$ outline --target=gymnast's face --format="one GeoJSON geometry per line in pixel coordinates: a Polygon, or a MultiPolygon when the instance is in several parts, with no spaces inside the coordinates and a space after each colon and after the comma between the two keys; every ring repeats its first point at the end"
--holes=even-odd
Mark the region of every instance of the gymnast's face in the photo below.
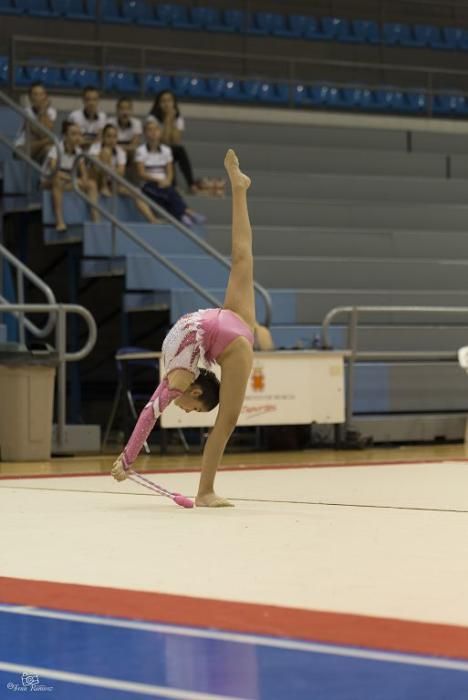
{"type": "Polygon", "coordinates": [[[192,386],[178,398],[174,402],[176,406],[177,406],[183,410],[187,413],[194,411],[200,412],[204,412],[206,410],[203,403],[201,399],[202,392],[200,388],[195,386],[195,387],[192,386]]]}

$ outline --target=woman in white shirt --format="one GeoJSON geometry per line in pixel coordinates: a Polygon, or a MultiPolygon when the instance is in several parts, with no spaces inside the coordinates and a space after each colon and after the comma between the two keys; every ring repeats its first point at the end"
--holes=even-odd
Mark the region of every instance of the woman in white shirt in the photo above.
{"type": "MultiPolygon", "coordinates": [[[[52,131],[57,117],[57,112],[55,108],[51,106],[47,93],[42,83],[36,82],[30,86],[28,95],[31,106],[26,108],[25,112],[43,126],[52,131]]],[[[14,144],[29,153],[32,159],[39,163],[43,163],[52,145],[52,141],[41,131],[34,129],[33,125],[29,124],[29,144],[26,144],[26,122],[22,126],[19,134],[14,144]]]]}
{"type": "Polygon", "coordinates": [[[147,120],[144,127],[144,143],[136,150],[135,159],[138,177],[142,186],[143,193],[169,212],[173,217],[190,227],[195,223],[200,224],[205,223],[205,217],[189,208],[184,200],[173,185],[173,157],[169,147],[161,143],[161,128],[155,120],[147,120]]]}
{"type": "Polygon", "coordinates": [[[187,183],[188,188],[191,193],[196,193],[198,189],[193,173],[191,162],[185,147],[181,143],[185,126],[185,122],[183,117],[180,113],[176,97],[170,90],[164,90],[157,94],[152,108],[148,116],[149,120],[153,119],[158,123],[162,130],[161,137],[161,142],[171,148],[174,163],[178,164],[187,183]]]}
{"type": "MultiPolygon", "coordinates": [[[[87,154],[93,156],[113,170],[122,177],[124,177],[127,160],[126,152],[118,144],[118,129],[114,124],[108,123],[103,129],[100,140],[92,144],[87,154]]],[[[100,194],[107,197],[112,196],[112,179],[107,176],[102,170],[97,167],[91,167],[89,171],[91,177],[97,184],[100,194]]],[[[123,185],[117,184],[115,188],[115,193],[119,195],[128,196],[132,197],[138,209],[142,215],[153,223],[158,222],[149,206],[139,199],[133,196],[123,185]]]]}
{"type": "MultiPolygon", "coordinates": [[[[125,168],[127,159],[125,151],[117,145],[118,133],[116,127],[111,124],[107,124],[103,129],[100,140],[92,144],[89,149],[88,154],[95,157],[123,177],[125,172],[125,168]]],[[[95,168],[90,168],[90,174],[97,183],[101,194],[105,196],[111,196],[111,181],[102,170],[95,168]]]]}
{"type": "MultiPolygon", "coordinates": [[[[63,211],[63,191],[72,191],[71,173],[75,158],[82,152],[79,145],[81,141],[81,132],[78,126],[65,120],[62,126],[62,134],[63,138],[58,149],[54,145],[49,151],[44,166],[44,176],[42,184],[44,189],[51,189],[53,206],[56,222],[56,230],[64,233],[67,229],[63,211]],[[57,161],[59,168],[53,177],[46,177],[48,173],[55,168],[57,161]]],[[[82,160],[79,166],[79,176],[78,185],[90,198],[93,202],[97,202],[98,194],[96,182],[88,177],[87,171],[82,160]]],[[[99,215],[96,209],[91,208],[91,217],[94,222],[99,221],[99,215]]]]}

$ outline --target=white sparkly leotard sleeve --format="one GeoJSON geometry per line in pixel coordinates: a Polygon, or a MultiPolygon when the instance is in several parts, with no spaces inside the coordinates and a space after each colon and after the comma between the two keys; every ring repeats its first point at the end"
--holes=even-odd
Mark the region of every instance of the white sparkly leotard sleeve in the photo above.
{"type": "Polygon", "coordinates": [[[171,402],[184,392],[170,388],[166,378],[169,373],[177,368],[192,372],[195,381],[199,374],[198,364],[199,360],[204,361],[203,336],[202,324],[203,310],[186,315],[180,318],[166,337],[162,347],[165,376],[157,388],[150,400],[141,413],[130,438],[122,454],[122,459],[125,469],[129,469],[137,457],[154,426],[158,418],[171,402]]]}

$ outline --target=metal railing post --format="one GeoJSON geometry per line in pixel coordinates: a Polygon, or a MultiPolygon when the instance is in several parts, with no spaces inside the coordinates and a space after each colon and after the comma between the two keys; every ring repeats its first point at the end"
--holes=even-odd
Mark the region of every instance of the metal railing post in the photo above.
{"type": "Polygon", "coordinates": [[[352,415],[354,384],[354,379],[355,361],[357,350],[357,335],[358,313],[357,307],[353,307],[350,316],[348,327],[348,345],[350,350],[350,354],[348,358],[348,367],[345,398],[346,402],[345,422],[346,430],[351,428],[352,415]]]}
{"type": "MultiPolygon", "coordinates": [[[[37,288],[43,292],[48,303],[52,305],[56,303],[55,297],[51,289],[36,275],[7,249],[0,243],[0,268],[7,262],[17,271],[17,280],[20,274],[23,281],[25,278],[37,288]]],[[[48,336],[53,329],[55,324],[55,313],[51,311],[44,327],[39,329],[35,324],[23,315],[25,327],[36,337],[41,338],[48,336]]],[[[0,310],[2,309],[2,305],[9,302],[3,295],[2,285],[0,283],[0,310]]],[[[24,300],[24,291],[22,299],[24,300]]]]}
{"type": "MultiPolygon", "coordinates": [[[[20,305],[25,303],[24,294],[24,282],[22,273],[19,268],[17,271],[17,301],[20,305]]],[[[26,347],[25,326],[25,316],[22,311],[19,315],[18,331],[19,335],[19,342],[22,347],[26,347]]]]}
{"type": "Polygon", "coordinates": [[[65,362],[66,342],[66,319],[65,312],[62,305],[58,305],[58,310],[56,330],[56,344],[58,355],[57,386],[57,439],[58,445],[62,447],[64,445],[66,418],[66,366],[65,362]]]}
{"type": "MultiPolygon", "coordinates": [[[[112,258],[116,258],[116,249],[117,241],[116,239],[117,235],[117,231],[115,222],[117,213],[116,211],[117,207],[117,185],[114,179],[112,181],[112,201],[111,212],[113,216],[113,220],[111,221],[112,251],[112,258]]],[[[111,261],[109,261],[109,271],[111,268],[111,261]]]]}

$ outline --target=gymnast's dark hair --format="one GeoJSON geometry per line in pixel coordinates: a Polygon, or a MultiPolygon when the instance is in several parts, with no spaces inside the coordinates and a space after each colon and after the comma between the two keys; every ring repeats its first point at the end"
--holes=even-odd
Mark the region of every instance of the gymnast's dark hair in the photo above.
{"type": "Polygon", "coordinates": [[[194,384],[203,390],[200,398],[207,412],[210,411],[218,405],[219,401],[219,395],[220,383],[214,373],[205,369],[200,369],[199,375],[194,384]]]}

